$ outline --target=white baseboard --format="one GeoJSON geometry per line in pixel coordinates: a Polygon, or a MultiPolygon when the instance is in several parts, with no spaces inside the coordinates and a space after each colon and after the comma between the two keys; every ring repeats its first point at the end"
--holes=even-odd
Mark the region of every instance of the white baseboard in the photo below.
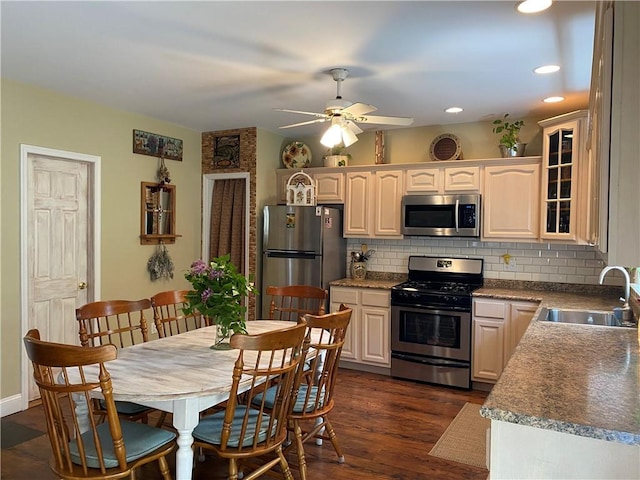
{"type": "Polygon", "coordinates": [[[0,400],[0,417],[4,417],[8,415],[22,411],[22,396],[19,394],[13,396],[7,397],[0,400]]]}

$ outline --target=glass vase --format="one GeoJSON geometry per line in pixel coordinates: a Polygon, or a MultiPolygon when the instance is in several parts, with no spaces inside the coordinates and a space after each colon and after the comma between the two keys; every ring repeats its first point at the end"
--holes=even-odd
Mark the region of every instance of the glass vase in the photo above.
{"type": "Polygon", "coordinates": [[[211,347],[212,349],[219,350],[227,350],[231,349],[230,338],[233,332],[230,328],[220,323],[216,322],[216,332],[215,343],[211,347]]]}

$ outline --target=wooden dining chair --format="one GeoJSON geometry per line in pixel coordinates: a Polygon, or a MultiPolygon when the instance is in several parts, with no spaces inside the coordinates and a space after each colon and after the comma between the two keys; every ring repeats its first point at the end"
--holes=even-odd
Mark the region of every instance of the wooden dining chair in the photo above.
{"type": "Polygon", "coordinates": [[[99,301],[86,304],[76,309],[76,318],[78,322],[81,346],[95,346],[109,343],[121,348],[139,343],[148,341],[148,326],[144,310],[151,310],[151,303],[149,299],[139,300],[117,300],[99,301]]]}
{"type": "Polygon", "coordinates": [[[34,380],[39,389],[46,421],[47,431],[53,454],[49,467],[58,479],[103,479],[134,478],[134,469],[157,460],[162,477],[166,480],[171,479],[167,457],[175,448],[175,433],[140,423],[123,420],[117,414],[113,398],[111,378],[106,366],[107,362],[117,358],[117,348],[113,345],[86,347],[42,341],[38,330],[32,329],[24,336],[24,343],[28,356],[32,363],[34,380]],[[79,396],[88,406],[94,390],[102,393],[107,414],[107,421],[100,423],[90,412],[84,419],[76,407],[79,396]]]}
{"type": "Polygon", "coordinates": [[[183,310],[188,304],[186,297],[189,290],[172,290],[158,293],[152,296],[150,300],[153,309],[154,321],[157,330],[160,337],[166,337],[192,330],[208,325],[206,317],[197,313],[185,314],[183,310]]]}
{"type": "Polygon", "coordinates": [[[255,479],[279,465],[280,471],[287,480],[294,480],[281,447],[287,437],[287,419],[293,386],[301,372],[299,367],[304,356],[305,322],[301,321],[292,327],[255,335],[232,335],[231,346],[239,351],[232,375],[232,386],[225,410],[203,418],[193,432],[194,446],[213,452],[229,461],[228,478],[234,480],[239,478],[238,461],[252,459],[260,462],[259,466],[251,472],[245,471],[247,466],[243,464],[243,480],[255,479]],[[267,381],[277,380],[273,387],[274,407],[269,409],[265,402],[252,403],[251,399],[263,391],[267,381]],[[248,399],[246,404],[240,404],[238,394],[244,391],[242,398],[248,399]],[[259,458],[270,453],[275,455],[259,458]]]}
{"type": "MultiPolygon", "coordinates": [[[[76,317],[79,327],[80,344],[84,347],[111,344],[121,348],[148,341],[148,330],[145,311],[151,309],[151,303],[149,299],[139,300],[114,300],[91,302],[76,309],[76,317]]],[[[156,411],[155,409],[131,402],[117,401],[116,406],[118,413],[128,420],[140,420],[147,424],[149,414],[156,411]]],[[[106,411],[103,400],[93,399],[92,404],[95,412],[106,418],[106,411]]],[[[161,415],[158,426],[164,422],[165,415],[161,415]]]]}
{"type": "Polygon", "coordinates": [[[267,286],[265,293],[270,296],[269,319],[297,321],[302,316],[307,314],[320,315],[325,314],[325,303],[328,296],[328,291],[319,287],[307,285],[291,285],[289,286],[267,286]]]}
{"type": "MultiPolygon", "coordinates": [[[[294,395],[290,408],[288,429],[295,435],[295,442],[290,444],[287,448],[295,447],[301,479],[306,480],[307,473],[304,443],[313,438],[318,442],[324,439],[330,440],[340,463],[344,463],[344,455],[338,441],[333,427],[328,417],[334,406],[334,393],[340,357],[352,311],[347,305],[341,304],[339,311],[319,316],[305,315],[308,330],[307,338],[311,339],[311,332],[315,329],[319,334],[319,338],[311,343],[308,349],[309,353],[307,363],[313,379],[310,383],[305,380],[309,377],[303,375],[299,376],[294,387],[294,395]]],[[[253,403],[266,401],[268,408],[276,404],[275,392],[271,386],[263,396],[258,394],[253,403]]]]}

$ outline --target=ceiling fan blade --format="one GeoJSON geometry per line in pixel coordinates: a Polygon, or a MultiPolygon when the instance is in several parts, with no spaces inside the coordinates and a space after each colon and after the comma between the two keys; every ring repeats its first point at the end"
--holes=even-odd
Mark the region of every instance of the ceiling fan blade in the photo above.
{"type": "Polygon", "coordinates": [[[378,110],[375,106],[358,102],[342,109],[341,113],[345,113],[352,116],[356,117],[378,110]]]}
{"type": "Polygon", "coordinates": [[[357,124],[350,120],[347,120],[345,123],[348,128],[355,134],[357,135],[358,134],[363,133],[363,131],[357,124]]]}
{"type": "Polygon", "coordinates": [[[282,129],[312,124],[325,122],[329,120],[329,118],[320,118],[318,119],[313,120],[292,124],[278,127],[282,129]]]}
{"type": "Polygon", "coordinates": [[[356,122],[363,123],[383,124],[390,125],[408,126],[413,123],[414,119],[409,117],[402,117],[380,116],[361,116],[351,119],[356,122]]]}
{"type": "Polygon", "coordinates": [[[324,113],[311,112],[294,110],[286,109],[274,108],[274,110],[279,111],[293,113],[303,114],[308,115],[312,115],[318,117],[325,118],[329,118],[327,117],[329,116],[324,113]]]}

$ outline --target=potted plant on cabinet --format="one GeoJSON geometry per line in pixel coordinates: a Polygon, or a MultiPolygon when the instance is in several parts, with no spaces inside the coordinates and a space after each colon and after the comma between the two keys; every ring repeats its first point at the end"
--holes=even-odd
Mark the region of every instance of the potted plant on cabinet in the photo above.
{"type": "Polygon", "coordinates": [[[342,143],[328,149],[328,154],[323,157],[324,165],[326,167],[338,167],[347,166],[350,159],[351,159],[351,155],[346,152],[346,148],[342,143]]]}
{"type": "Polygon", "coordinates": [[[507,157],[524,156],[525,149],[527,144],[520,142],[519,135],[520,130],[524,125],[524,120],[519,120],[512,122],[508,121],[509,114],[507,112],[502,119],[497,119],[493,121],[493,133],[500,134],[499,146],[502,158],[507,157]]]}

